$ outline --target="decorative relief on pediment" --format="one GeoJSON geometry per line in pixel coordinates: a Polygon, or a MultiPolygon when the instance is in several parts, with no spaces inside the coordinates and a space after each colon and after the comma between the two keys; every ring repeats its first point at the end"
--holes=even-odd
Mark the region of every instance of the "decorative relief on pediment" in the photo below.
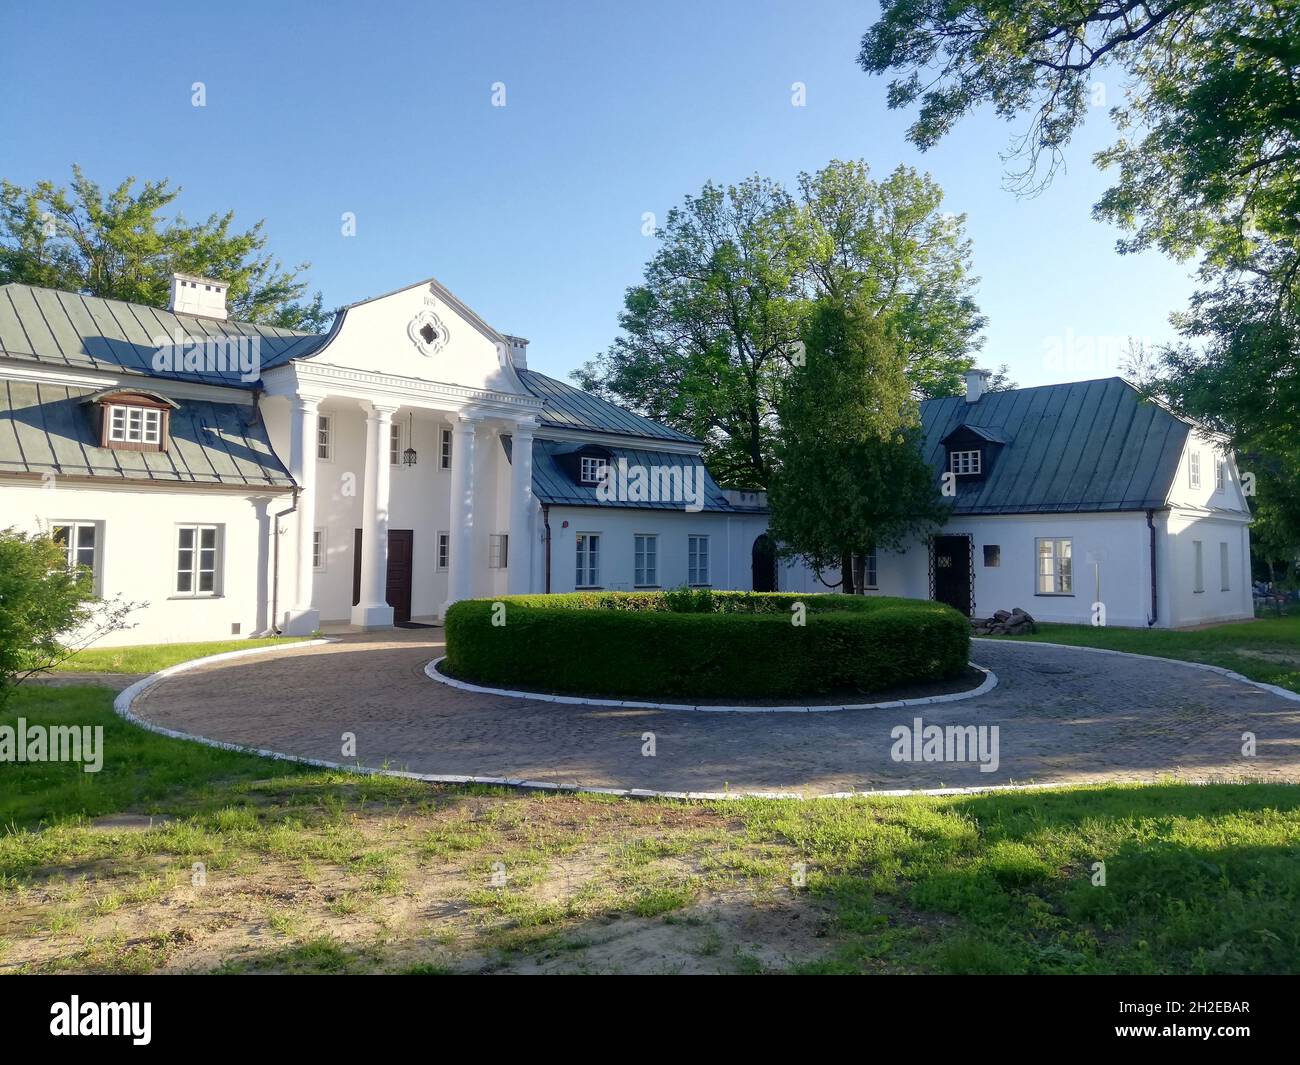
{"type": "Polygon", "coordinates": [[[426,296],[425,304],[408,324],[408,335],[419,351],[425,356],[432,357],[444,348],[448,340],[448,330],[434,309],[435,300],[426,296]]]}

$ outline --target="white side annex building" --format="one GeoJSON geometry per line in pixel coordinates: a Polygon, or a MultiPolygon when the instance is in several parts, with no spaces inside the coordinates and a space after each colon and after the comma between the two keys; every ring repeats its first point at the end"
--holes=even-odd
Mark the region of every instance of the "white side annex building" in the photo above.
{"type": "MultiPolygon", "coordinates": [[[[17,284],[0,286],[0,527],[49,530],[68,547],[69,562],[91,567],[99,594],[146,603],[108,643],[195,642],[271,633],[304,634],[335,624],[375,627],[435,622],[456,599],[527,592],[708,586],[719,589],[826,591],[818,576],[800,564],[773,563],[763,493],[719,488],[702,466],[700,442],[527,368],[527,340],[497,332],[434,279],[343,308],[325,336],[228,321],[222,282],[177,275],[169,310],[17,284]],[[605,467],[619,472],[609,493],[605,467]]],[[[1251,616],[1248,511],[1225,443],[1148,402],[1119,379],[983,394],[984,374],[972,371],[967,396],[923,403],[928,459],[955,489],[953,518],[938,537],[867,560],[871,592],[943,599],[971,615],[1022,605],[1041,620],[1088,621],[1099,598],[1111,624],[1172,626],[1251,616]]]]}

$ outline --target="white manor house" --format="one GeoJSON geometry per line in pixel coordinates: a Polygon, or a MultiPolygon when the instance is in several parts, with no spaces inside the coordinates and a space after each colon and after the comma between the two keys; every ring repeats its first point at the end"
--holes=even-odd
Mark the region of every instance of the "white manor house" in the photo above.
{"type": "MultiPolygon", "coordinates": [[[[368,628],[435,622],[458,599],[528,592],[676,587],[824,591],[827,585],[803,565],[773,562],[763,493],[718,487],[700,461],[701,442],[527,368],[527,341],[495,330],[434,279],[348,306],[323,336],[227,320],[223,282],[177,274],[168,310],[18,284],[0,285],[0,526],[49,531],[67,545],[69,563],[90,566],[98,593],[146,603],[109,642],[140,643],[209,640],[346,625],[368,628]]],[[[1252,616],[1248,509],[1227,443],[1145,400],[1120,378],[985,393],[986,373],[971,371],[966,395],[922,404],[927,458],[956,490],[951,518],[941,533],[903,551],[873,553],[865,566],[868,592],[940,599],[971,615],[1021,605],[1041,620],[1088,622],[1101,602],[1109,624],[1165,627],[1252,616]]]]}

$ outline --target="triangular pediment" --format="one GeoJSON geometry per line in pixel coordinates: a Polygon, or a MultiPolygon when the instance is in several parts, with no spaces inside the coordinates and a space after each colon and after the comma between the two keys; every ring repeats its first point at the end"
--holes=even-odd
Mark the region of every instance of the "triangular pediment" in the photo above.
{"type": "Polygon", "coordinates": [[[311,362],[509,394],[527,394],[511,363],[509,342],[434,278],[389,293],[353,304],[342,310],[328,341],[310,357],[311,362]]]}

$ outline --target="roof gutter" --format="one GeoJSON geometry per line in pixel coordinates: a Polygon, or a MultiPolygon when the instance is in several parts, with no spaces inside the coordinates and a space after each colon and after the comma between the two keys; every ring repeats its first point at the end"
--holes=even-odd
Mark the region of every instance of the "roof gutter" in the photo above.
{"type": "Polygon", "coordinates": [[[296,485],[293,489],[293,501],[291,507],[274,515],[270,532],[273,539],[272,552],[273,562],[270,631],[277,635],[282,635],[278,622],[278,592],[280,561],[280,544],[281,536],[280,519],[297,511],[299,507],[299,489],[296,485]]]}
{"type": "Polygon", "coordinates": [[[1151,603],[1148,627],[1154,626],[1158,620],[1157,572],[1156,565],[1157,554],[1156,533],[1154,522],[1154,509],[1147,509],[1146,518],[1149,534],[1150,597],[1151,603]]]}
{"type": "Polygon", "coordinates": [[[544,589],[548,595],[551,591],[551,545],[552,541],[551,528],[549,521],[549,504],[543,503],[541,507],[544,529],[544,570],[545,580],[544,589]]]}

